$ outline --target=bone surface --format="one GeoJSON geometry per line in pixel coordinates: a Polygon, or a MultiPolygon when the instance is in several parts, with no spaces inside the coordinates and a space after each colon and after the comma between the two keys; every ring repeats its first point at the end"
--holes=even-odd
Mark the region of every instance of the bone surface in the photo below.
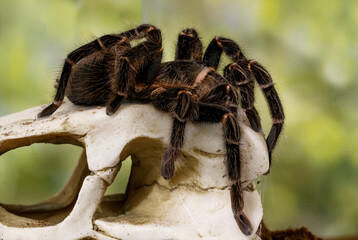
{"type": "Polygon", "coordinates": [[[242,180],[246,186],[244,193],[244,211],[253,226],[253,235],[245,236],[238,227],[231,212],[230,185],[226,172],[224,137],[221,124],[212,123],[188,125],[185,135],[185,143],[182,150],[183,156],[176,165],[176,172],[170,181],[164,180],[160,174],[161,155],[170,135],[173,120],[170,115],[157,111],[151,105],[139,104],[124,104],[113,116],[107,117],[104,108],[83,108],[66,102],[50,117],[37,119],[36,116],[45,106],[40,106],[0,118],[0,154],[19,147],[41,142],[58,144],[69,143],[82,146],[84,151],[74,172],[63,190],[51,199],[32,206],[0,205],[0,239],[80,239],[88,237],[96,239],[122,239],[126,240],[163,239],[193,240],[198,239],[260,239],[255,234],[259,226],[263,212],[260,197],[252,182],[268,170],[268,160],[267,149],[264,137],[250,128],[243,113],[239,109],[239,122],[241,130],[240,150],[241,154],[242,180]],[[130,155],[133,162],[130,180],[125,195],[103,197],[106,188],[112,183],[122,163],[130,155]],[[36,213],[39,209],[47,214],[36,213]]]}

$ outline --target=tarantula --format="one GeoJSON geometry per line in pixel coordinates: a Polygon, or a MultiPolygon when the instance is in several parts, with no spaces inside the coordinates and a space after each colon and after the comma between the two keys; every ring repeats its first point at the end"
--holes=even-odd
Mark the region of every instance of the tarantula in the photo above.
{"type": "Polygon", "coordinates": [[[181,154],[180,150],[183,146],[185,127],[187,123],[214,122],[222,122],[225,138],[227,154],[227,168],[229,179],[233,181],[231,189],[231,197],[232,207],[235,219],[242,232],[247,235],[251,234],[252,228],[248,219],[242,211],[244,205],[243,198],[243,192],[240,180],[240,150],[239,145],[240,131],[237,119],[237,109],[240,102],[254,131],[262,131],[259,115],[254,106],[254,78],[262,89],[268,103],[273,121],[273,125],[267,138],[267,143],[271,164],[271,154],[281,131],[284,119],[284,112],[270,75],[264,67],[254,60],[248,60],[234,41],[223,37],[215,37],[209,44],[203,56],[202,44],[195,29],[186,29],[179,33],[174,61],[161,63],[162,55],[162,42],[161,31],[152,25],[144,24],[131,30],[118,34],[105,35],[75,50],[68,55],[64,64],[53,103],[44,109],[38,116],[42,117],[50,115],[60,107],[65,95],[76,105],[106,105],[107,116],[113,114],[124,101],[133,101],[152,104],[159,110],[171,113],[174,119],[169,145],[163,155],[161,170],[162,176],[167,180],[171,178],[174,173],[174,162],[181,154]],[[223,76],[216,72],[223,51],[234,62],[225,67],[223,76]],[[144,38],[146,40],[132,47],[131,41],[144,38]],[[237,89],[240,93],[240,101],[237,89]]]}

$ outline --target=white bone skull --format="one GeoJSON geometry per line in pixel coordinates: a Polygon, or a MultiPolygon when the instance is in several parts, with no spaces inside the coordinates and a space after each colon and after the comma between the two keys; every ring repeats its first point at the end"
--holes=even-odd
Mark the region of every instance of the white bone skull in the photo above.
{"type": "Polygon", "coordinates": [[[252,182],[268,170],[268,155],[264,137],[251,129],[243,113],[239,109],[239,121],[242,135],[240,141],[242,173],[242,180],[247,186],[244,192],[244,211],[253,226],[253,234],[247,237],[242,233],[235,222],[231,208],[230,195],[230,182],[226,174],[224,138],[221,124],[202,124],[188,125],[185,135],[185,144],[182,150],[184,157],[180,162],[172,179],[168,182],[162,178],[160,172],[160,165],[163,148],[169,139],[173,119],[167,114],[157,111],[151,105],[139,104],[125,104],[110,118],[105,113],[105,109],[95,108],[81,108],[70,103],[64,103],[54,116],[36,120],[35,115],[44,107],[40,106],[0,118],[0,155],[12,149],[40,142],[55,143],[69,143],[83,146],[84,151],[68,183],[60,193],[45,202],[30,206],[8,205],[0,205],[0,239],[80,239],[88,237],[98,239],[146,240],[169,239],[187,240],[206,239],[228,240],[235,239],[260,239],[255,233],[259,227],[263,212],[260,197],[252,182]],[[113,181],[121,166],[121,162],[131,154],[133,163],[131,175],[125,196],[103,198],[104,192],[113,181]],[[41,221],[16,215],[9,212],[35,212],[56,210],[52,217],[43,217],[41,221]]]}

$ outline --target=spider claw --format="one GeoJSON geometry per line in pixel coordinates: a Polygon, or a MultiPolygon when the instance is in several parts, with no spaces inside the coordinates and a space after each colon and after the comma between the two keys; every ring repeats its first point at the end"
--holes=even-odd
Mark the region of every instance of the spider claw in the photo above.
{"type": "Polygon", "coordinates": [[[106,115],[110,116],[113,115],[114,112],[107,110],[106,111],[106,115]]]}
{"type": "Polygon", "coordinates": [[[234,217],[239,227],[243,234],[247,236],[251,235],[253,230],[251,224],[249,220],[245,215],[245,214],[242,213],[237,216],[235,214],[234,217]]]}
{"type": "Polygon", "coordinates": [[[251,235],[253,230],[250,222],[248,218],[243,212],[244,204],[244,200],[243,191],[241,187],[241,183],[239,182],[235,182],[231,187],[231,192],[230,190],[231,198],[232,209],[233,211],[234,217],[241,231],[247,236],[251,235]]]}
{"type": "Polygon", "coordinates": [[[48,116],[52,114],[59,108],[62,103],[62,101],[56,102],[56,101],[52,103],[40,112],[37,116],[37,118],[40,118],[48,116]]]}
{"type": "Polygon", "coordinates": [[[163,161],[162,163],[161,170],[161,174],[165,180],[168,180],[173,176],[174,172],[174,162],[172,161],[163,161]]]}
{"type": "Polygon", "coordinates": [[[115,95],[108,103],[106,109],[106,114],[109,116],[113,115],[119,108],[122,102],[125,100],[126,96],[122,95],[115,95]]]}

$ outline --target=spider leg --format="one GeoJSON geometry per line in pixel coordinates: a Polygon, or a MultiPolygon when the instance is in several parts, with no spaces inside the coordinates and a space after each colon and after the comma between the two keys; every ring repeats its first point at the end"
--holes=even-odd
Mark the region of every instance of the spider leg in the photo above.
{"type": "Polygon", "coordinates": [[[212,67],[216,69],[218,67],[220,59],[222,52],[223,52],[230,58],[235,62],[239,62],[246,59],[240,48],[237,43],[230,39],[221,37],[216,37],[212,39],[212,40],[209,44],[205,52],[203,61],[207,66],[212,67]]]}
{"type": "Polygon", "coordinates": [[[182,122],[175,118],[174,119],[171,135],[170,138],[170,143],[168,147],[164,153],[163,156],[161,167],[161,173],[164,179],[168,180],[173,176],[175,169],[175,168],[174,164],[176,159],[181,155],[181,151],[180,150],[182,147],[184,143],[184,139],[186,122],[182,122]]]}
{"type": "Polygon", "coordinates": [[[270,110],[270,114],[273,121],[273,124],[266,140],[269,154],[269,162],[271,166],[271,155],[281,131],[284,121],[284,114],[282,105],[279,97],[274,87],[271,76],[265,68],[255,61],[246,59],[240,48],[233,40],[221,37],[215,37],[210,43],[204,55],[204,63],[210,67],[217,67],[220,60],[221,53],[224,52],[235,62],[226,68],[226,72],[227,76],[231,75],[232,82],[236,74],[236,85],[240,88],[240,92],[245,94],[243,95],[242,100],[243,109],[246,104],[248,111],[245,112],[253,128],[260,132],[261,126],[259,115],[253,105],[254,99],[254,90],[253,88],[254,84],[250,83],[252,77],[254,77],[264,94],[270,110]],[[231,74],[229,70],[233,70],[231,74]]]}
{"type": "Polygon", "coordinates": [[[238,103],[239,102],[239,98],[238,94],[236,90],[232,85],[228,84],[220,84],[206,94],[201,97],[200,100],[201,103],[209,103],[213,104],[214,103],[224,105],[232,108],[233,106],[232,112],[236,112],[238,103]]]}
{"type": "Polygon", "coordinates": [[[240,182],[235,182],[231,187],[230,191],[232,208],[234,214],[234,218],[236,221],[240,229],[244,234],[248,236],[252,234],[252,227],[250,222],[247,216],[243,213],[244,203],[243,194],[243,190],[240,182]]]}
{"type": "Polygon", "coordinates": [[[230,39],[219,37],[215,37],[209,44],[205,52],[203,61],[207,67],[212,67],[216,70],[219,64],[221,55],[223,51],[235,62],[239,60],[243,55],[240,48],[239,47],[235,42],[230,39]]]}
{"type": "Polygon", "coordinates": [[[192,56],[194,61],[201,62],[202,60],[203,51],[203,47],[201,42],[196,31],[193,29],[186,29],[181,32],[180,32],[178,36],[178,40],[176,49],[175,60],[190,60],[192,56]]]}
{"type": "Polygon", "coordinates": [[[230,84],[239,88],[241,97],[241,106],[245,111],[252,128],[257,132],[262,132],[261,120],[256,109],[254,106],[255,97],[254,99],[254,80],[252,76],[248,70],[240,66],[236,61],[240,61],[240,57],[244,57],[239,46],[233,41],[229,39],[219,37],[215,37],[210,43],[207,48],[204,57],[204,62],[207,66],[212,67],[216,69],[218,67],[221,55],[224,51],[234,62],[226,67],[224,70],[224,77],[228,80],[230,84]]]}
{"type": "Polygon", "coordinates": [[[38,118],[50,115],[58,109],[62,104],[65,94],[67,84],[73,65],[83,58],[88,56],[102,49],[98,39],[97,39],[81,47],[70,53],[67,57],[63,66],[61,75],[55,97],[53,102],[38,114],[38,118]]]}
{"type": "Polygon", "coordinates": [[[213,89],[205,96],[200,99],[199,106],[199,118],[194,121],[197,122],[222,122],[225,138],[227,151],[227,155],[228,173],[230,179],[236,181],[240,181],[240,151],[239,147],[240,133],[240,129],[237,120],[237,106],[238,98],[236,90],[230,85],[223,84],[218,86],[213,89]]]}
{"type": "Polygon", "coordinates": [[[231,201],[234,217],[241,231],[246,235],[250,235],[252,232],[252,227],[250,222],[246,215],[243,213],[244,203],[243,196],[243,192],[240,179],[241,171],[240,164],[240,150],[239,146],[240,134],[240,130],[235,113],[230,111],[230,106],[221,105],[206,103],[199,103],[199,107],[200,117],[194,122],[222,122],[226,145],[227,155],[227,168],[229,179],[234,182],[230,189],[231,195],[231,201]]]}
{"type": "MultiPolygon", "coordinates": [[[[196,113],[197,113],[195,106],[193,102],[192,95],[189,91],[182,90],[177,93],[177,96],[175,100],[171,110],[174,114],[174,120],[169,145],[163,155],[161,170],[161,173],[164,179],[168,180],[173,176],[175,169],[174,163],[176,159],[180,156],[182,147],[184,143],[186,121],[197,117],[196,113]]],[[[160,95],[164,96],[169,93],[171,95],[170,90],[167,92],[165,91],[159,94],[160,95]]]]}
{"type": "Polygon", "coordinates": [[[82,59],[89,56],[94,53],[100,51],[106,51],[115,45],[116,43],[129,40],[130,41],[139,38],[143,38],[147,36],[147,32],[155,28],[154,26],[147,24],[143,24],[138,27],[123,33],[119,34],[115,34],[105,35],[91,42],[84,45],[70,53],[65,60],[59,82],[55,97],[53,102],[38,114],[38,118],[44,117],[50,115],[56,111],[62,104],[65,95],[65,91],[67,86],[68,80],[71,73],[72,67],[82,59]]]}
{"type": "Polygon", "coordinates": [[[173,110],[175,118],[182,122],[195,118],[199,115],[195,107],[195,103],[193,101],[191,92],[186,90],[182,90],[178,92],[178,94],[177,99],[176,99],[173,110]]]}
{"type": "MultiPolygon", "coordinates": [[[[273,123],[270,131],[266,141],[267,143],[269,155],[269,163],[271,167],[271,158],[272,152],[276,144],[282,128],[284,121],[285,117],[282,105],[279,97],[275,88],[274,89],[274,84],[270,75],[266,69],[262,65],[257,62],[252,60],[248,63],[248,68],[255,76],[256,80],[264,94],[270,109],[270,113],[273,123]]],[[[267,175],[270,170],[268,170],[267,175]]]]}
{"type": "Polygon", "coordinates": [[[244,205],[243,194],[241,183],[241,173],[240,150],[239,144],[240,136],[240,130],[237,118],[237,111],[239,98],[236,90],[231,84],[221,84],[214,88],[207,94],[202,97],[199,102],[199,118],[193,122],[223,122],[223,129],[225,137],[225,142],[227,153],[227,168],[229,179],[234,182],[231,188],[231,200],[234,217],[241,231],[246,235],[250,235],[252,232],[252,227],[250,222],[246,215],[243,212],[244,205]]]}
{"type": "Polygon", "coordinates": [[[241,231],[246,235],[251,235],[252,231],[252,227],[250,222],[246,215],[243,213],[244,203],[243,196],[243,192],[240,178],[241,174],[240,159],[240,150],[239,145],[240,135],[240,131],[236,116],[232,113],[228,113],[223,116],[222,120],[224,127],[224,132],[226,136],[227,163],[228,165],[228,173],[230,180],[234,181],[234,184],[232,185],[230,190],[231,194],[231,200],[234,217],[241,231]]]}
{"type": "Polygon", "coordinates": [[[242,108],[244,109],[247,117],[253,130],[257,132],[262,132],[261,120],[257,111],[254,105],[255,98],[254,93],[254,80],[251,74],[244,70],[238,63],[233,63],[224,68],[224,76],[231,84],[235,85],[240,89],[241,103],[242,108]]]}
{"type": "MultiPolygon", "coordinates": [[[[115,64],[115,70],[113,78],[110,81],[110,86],[112,93],[106,107],[106,111],[107,115],[112,115],[119,108],[121,104],[127,97],[130,90],[135,92],[136,87],[135,84],[139,78],[138,75],[149,75],[147,74],[139,74],[142,72],[153,74],[160,62],[162,57],[161,39],[160,30],[154,28],[147,32],[147,40],[130,49],[123,54],[119,50],[116,55],[115,64]]],[[[149,82],[149,79],[144,80],[149,82]]]]}

